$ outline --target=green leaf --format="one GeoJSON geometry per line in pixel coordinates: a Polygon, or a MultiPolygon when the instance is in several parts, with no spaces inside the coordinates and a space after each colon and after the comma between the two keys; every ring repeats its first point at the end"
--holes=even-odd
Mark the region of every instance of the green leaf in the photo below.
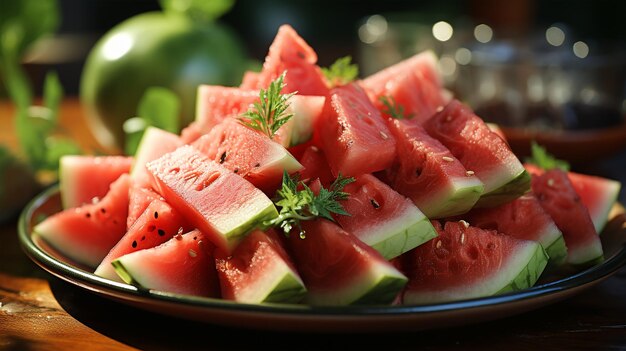
{"type": "Polygon", "coordinates": [[[336,60],[329,68],[322,68],[322,71],[330,85],[333,87],[347,84],[354,80],[358,77],[359,71],[358,65],[351,63],[351,56],[346,56],[336,60]]]}
{"type": "Polygon", "coordinates": [[[241,123],[266,135],[271,139],[281,126],[288,122],[294,115],[286,112],[289,106],[289,99],[296,93],[281,94],[282,89],[285,87],[284,80],[286,74],[286,70],[276,79],[270,83],[268,89],[261,89],[259,94],[260,100],[254,103],[252,107],[242,115],[239,119],[241,123]]]}
{"type": "Polygon", "coordinates": [[[64,94],[63,88],[55,71],[47,73],[44,83],[43,98],[44,96],[44,105],[49,111],[49,118],[52,125],[56,125],[58,120],[58,115],[60,107],[64,94]]]}
{"type": "Polygon", "coordinates": [[[398,104],[392,96],[380,96],[379,99],[384,106],[383,113],[395,119],[410,119],[415,116],[412,114],[405,115],[404,106],[398,104]]]}
{"type": "Polygon", "coordinates": [[[185,15],[196,21],[203,22],[208,22],[213,21],[226,13],[231,9],[235,2],[235,0],[160,0],[161,6],[165,12],[177,13],[185,15]]]}
{"type": "Polygon", "coordinates": [[[556,169],[560,169],[566,172],[570,170],[570,164],[566,161],[557,159],[552,155],[547,152],[545,148],[541,146],[534,141],[531,141],[531,157],[526,159],[526,162],[531,163],[545,170],[556,169]]]}
{"type": "Polygon", "coordinates": [[[58,169],[59,163],[60,158],[65,155],[75,155],[83,153],[80,146],[72,140],[67,138],[55,137],[48,137],[46,140],[46,162],[44,166],[39,168],[43,168],[55,171],[58,169]]]}

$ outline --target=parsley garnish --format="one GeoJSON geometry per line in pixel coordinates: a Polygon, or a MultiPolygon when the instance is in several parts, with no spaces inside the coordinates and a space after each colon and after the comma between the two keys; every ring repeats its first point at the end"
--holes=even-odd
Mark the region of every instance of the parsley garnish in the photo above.
{"type": "Polygon", "coordinates": [[[386,108],[382,111],[385,115],[386,114],[395,119],[410,119],[415,116],[412,114],[405,115],[404,106],[397,103],[393,97],[389,96],[380,96],[379,99],[386,108]]]}
{"type": "Polygon", "coordinates": [[[332,183],[328,189],[321,187],[317,195],[305,184],[296,177],[290,177],[288,173],[284,171],[281,189],[277,190],[274,201],[276,206],[280,207],[279,216],[271,220],[264,223],[267,227],[281,227],[287,236],[294,227],[298,227],[299,231],[300,237],[304,238],[304,232],[300,226],[301,221],[313,220],[318,217],[324,218],[333,221],[332,213],[343,215],[349,215],[338,201],[347,199],[349,194],[342,190],[349,183],[354,182],[354,178],[348,178],[342,177],[340,173],[336,180],[332,183]],[[298,189],[300,184],[301,190],[298,189]]]}
{"type": "Polygon", "coordinates": [[[285,87],[284,80],[286,72],[283,72],[278,78],[270,83],[268,89],[261,89],[259,95],[261,100],[256,102],[247,112],[243,113],[240,119],[241,123],[253,129],[260,131],[271,139],[279,128],[294,116],[286,111],[289,106],[289,99],[296,93],[281,94],[281,90],[285,87]]]}
{"type": "Polygon", "coordinates": [[[357,65],[351,63],[351,56],[346,56],[336,60],[329,68],[322,68],[322,71],[330,85],[333,87],[347,84],[352,81],[356,79],[359,73],[359,69],[357,65]]]}
{"type": "Polygon", "coordinates": [[[552,155],[547,152],[546,149],[541,146],[534,141],[532,141],[531,146],[531,152],[532,156],[526,159],[526,162],[534,164],[539,167],[545,170],[556,169],[554,168],[560,169],[564,171],[569,171],[570,167],[569,163],[563,160],[559,160],[552,155]]]}

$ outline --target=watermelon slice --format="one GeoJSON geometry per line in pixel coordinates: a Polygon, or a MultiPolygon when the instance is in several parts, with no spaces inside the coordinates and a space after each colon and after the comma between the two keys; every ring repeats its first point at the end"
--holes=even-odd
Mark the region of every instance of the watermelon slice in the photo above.
{"type": "Polygon", "coordinates": [[[277,234],[271,230],[266,233],[256,230],[249,234],[234,251],[232,255],[228,255],[219,250],[215,253],[217,269],[223,298],[245,303],[284,302],[296,303],[301,301],[306,293],[306,289],[291,259],[284,249],[277,234]]]}
{"type": "Polygon", "coordinates": [[[188,226],[183,218],[173,209],[168,204],[161,200],[155,199],[146,208],[116,245],[111,250],[98,266],[94,274],[112,280],[121,281],[119,277],[115,272],[111,263],[115,259],[132,252],[154,247],[163,243],[171,238],[176,234],[184,232],[188,226]]]}
{"type": "Polygon", "coordinates": [[[437,59],[433,51],[425,51],[380,71],[368,77],[361,82],[376,107],[382,112],[386,109],[380,97],[392,98],[395,102],[403,107],[406,114],[411,116],[416,122],[423,122],[435,114],[437,109],[445,105],[449,100],[448,95],[442,91],[442,80],[437,70],[437,59]]]}
{"type": "Polygon", "coordinates": [[[62,203],[64,209],[78,207],[88,203],[92,203],[94,199],[101,199],[107,193],[112,182],[118,179],[120,175],[129,172],[133,161],[133,157],[117,156],[89,156],[67,155],[60,158],[59,173],[59,177],[60,191],[62,203]]]}
{"type": "Polygon", "coordinates": [[[332,222],[322,219],[301,222],[305,235],[304,239],[296,233],[291,234],[288,241],[298,270],[308,290],[305,300],[308,304],[317,305],[388,304],[394,300],[407,281],[406,277],[401,273],[388,261],[383,258],[378,252],[332,222]]]}
{"type": "Polygon", "coordinates": [[[135,185],[140,186],[147,187],[150,183],[151,176],[148,172],[145,166],[148,162],[158,158],[163,155],[174,150],[184,144],[177,135],[155,127],[149,126],[144,132],[135,154],[135,158],[131,172],[131,176],[135,185]]]}
{"type": "Polygon", "coordinates": [[[229,118],[217,125],[207,134],[195,141],[192,145],[212,160],[219,163],[224,167],[236,173],[267,193],[272,193],[281,183],[283,171],[290,173],[300,170],[302,166],[284,147],[268,138],[267,136],[245,126],[233,118],[229,118]]]}
{"type": "Polygon", "coordinates": [[[254,89],[257,85],[260,73],[258,72],[247,70],[249,71],[245,71],[240,86],[240,88],[245,89],[254,89]]]}
{"type": "Polygon", "coordinates": [[[427,134],[421,126],[406,120],[395,120],[388,120],[388,124],[397,142],[397,156],[392,166],[385,174],[385,178],[393,189],[411,199],[422,212],[429,218],[440,218],[464,213],[470,210],[482,194],[483,184],[475,175],[469,174],[457,158],[452,155],[449,150],[438,141],[427,134]]]}
{"type": "Polygon", "coordinates": [[[336,179],[333,176],[323,151],[316,147],[311,145],[305,149],[300,159],[300,162],[304,168],[299,171],[301,181],[302,180],[305,184],[309,184],[312,181],[319,179],[319,180],[323,186],[328,186],[336,179]]]}
{"type": "Polygon", "coordinates": [[[350,195],[347,199],[341,202],[345,210],[352,215],[348,216],[338,215],[334,217],[343,229],[353,234],[361,240],[381,253],[384,258],[391,259],[424,243],[437,235],[428,218],[407,198],[399,194],[372,175],[367,174],[356,177],[355,182],[347,185],[343,190],[350,195]]]}
{"type": "Polygon", "coordinates": [[[147,168],[154,176],[153,185],[165,199],[193,225],[200,230],[218,247],[229,254],[242,238],[246,234],[262,222],[276,217],[278,213],[271,200],[262,192],[247,181],[221,165],[209,159],[191,146],[185,145],[172,152],[167,154],[156,160],[148,163],[147,168]]]}
{"type": "Polygon", "coordinates": [[[331,96],[326,105],[324,114],[318,130],[322,139],[323,149],[334,175],[355,176],[362,174],[371,173],[388,168],[394,159],[396,145],[395,141],[378,110],[372,105],[364,91],[355,82],[347,85],[335,88],[331,92],[331,96]]]}
{"type": "Polygon", "coordinates": [[[434,225],[440,236],[401,256],[402,271],[410,278],[402,295],[402,304],[424,304],[444,302],[488,296],[528,288],[535,284],[546,266],[548,258],[542,246],[538,242],[517,239],[513,237],[469,226],[466,222],[446,222],[443,226],[436,221],[434,225]]]}
{"type": "Polygon", "coordinates": [[[148,249],[142,250],[127,254],[113,261],[112,264],[119,275],[126,283],[149,289],[180,294],[210,297],[219,297],[219,285],[212,253],[213,248],[200,231],[196,230],[182,235],[178,235],[161,245],[148,249]]]}
{"type": "Polygon", "coordinates": [[[519,160],[513,153],[506,142],[496,134],[490,130],[488,126],[466,106],[457,100],[453,100],[441,111],[424,123],[424,127],[431,136],[437,139],[450,150],[453,155],[458,158],[468,171],[472,172],[485,184],[484,192],[476,206],[483,207],[495,206],[512,200],[526,193],[530,188],[530,177],[519,160]]]}
{"type": "Polygon", "coordinates": [[[127,224],[126,226],[128,230],[134,223],[137,219],[153,201],[165,201],[162,197],[151,188],[147,188],[142,186],[137,185],[133,183],[130,187],[129,192],[129,203],[128,214],[126,222],[127,224]]]}
{"type": "Polygon", "coordinates": [[[562,234],[548,213],[544,210],[534,194],[528,193],[519,198],[505,204],[496,207],[488,208],[475,209],[462,216],[467,221],[473,226],[488,230],[492,230],[512,236],[519,239],[538,241],[544,248],[549,257],[552,264],[558,265],[564,262],[567,256],[567,251],[562,234]]]}
{"type": "Polygon", "coordinates": [[[587,209],[581,202],[568,177],[567,173],[559,169],[552,169],[540,175],[533,175],[532,182],[532,190],[536,195],[541,205],[552,218],[563,234],[568,253],[567,262],[578,267],[586,267],[603,261],[603,250],[600,238],[596,231],[587,209]]]}
{"type": "Polygon", "coordinates": [[[123,173],[118,179],[111,184],[110,189],[102,199],[96,202],[83,205],[79,207],[66,209],[49,217],[34,227],[33,231],[42,237],[45,241],[62,254],[80,264],[95,268],[126,232],[126,219],[128,211],[128,200],[130,176],[123,173]]]}
{"type": "Polygon", "coordinates": [[[328,96],[328,90],[324,76],[320,68],[316,65],[317,59],[317,55],[313,49],[304,41],[290,25],[283,25],[279,27],[277,34],[269,48],[269,52],[264,62],[262,70],[256,78],[256,89],[267,88],[270,83],[286,71],[285,84],[284,93],[297,92],[301,95],[309,95],[328,96]]]}

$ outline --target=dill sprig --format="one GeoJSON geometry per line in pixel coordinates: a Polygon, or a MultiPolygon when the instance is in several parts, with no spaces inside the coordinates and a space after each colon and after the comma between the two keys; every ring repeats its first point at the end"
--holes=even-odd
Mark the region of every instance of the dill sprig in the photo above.
{"type": "Polygon", "coordinates": [[[405,115],[405,111],[403,106],[397,103],[393,97],[389,96],[380,96],[379,99],[385,107],[382,112],[387,115],[395,119],[410,119],[415,116],[412,114],[405,115]]]}
{"type": "Polygon", "coordinates": [[[331,86],[332,87],[344,85],[349,83],[354,80],[358,77],[359,71],[358,65],[351,63],[351,56],[346,56],[336,60],[329,68],[322,68],[322,72],[331,86]]]}

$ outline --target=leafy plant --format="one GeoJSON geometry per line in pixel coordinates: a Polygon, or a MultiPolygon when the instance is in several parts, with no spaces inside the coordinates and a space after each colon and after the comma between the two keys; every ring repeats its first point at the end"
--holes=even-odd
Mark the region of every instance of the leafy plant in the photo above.
{"type": "Polygon", "coordinates": [[[352,64],[351,60],[351,56],[346,56],[336,60],[330,67],[326,68],[322,68],[322,71],[330,85],[333,87],[347,84],[354,80],[358,77],[359,71],[358,65],[352,64]]]}
{"type": "Polygon", "coordinates": [[[526,159],[526,162],[534,164],[539,167],[546,170],[555,169],[560,169],[564,171],[569,171],[570,167],[569,162],[555,158],[554,156],[548,153],[546,149],[534,141],[532,141],[531,146],[531,157],[526,159]]]}

